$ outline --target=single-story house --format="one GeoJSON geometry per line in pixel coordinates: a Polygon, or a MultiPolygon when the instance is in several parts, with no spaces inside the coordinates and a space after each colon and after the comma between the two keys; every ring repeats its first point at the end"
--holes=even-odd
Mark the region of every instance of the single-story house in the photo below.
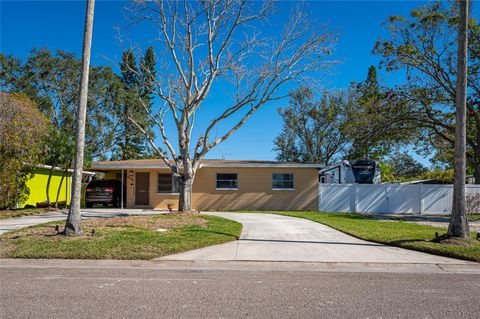
{"type": "MultiPolygon", "coordinates": [[[[318,171],[325,165],[264,161],[238,160],[203,160],[197,172],[193,183],[192,202],[192,208],[198,210],[317,210],[319,193],[318,182],[318,171]]],[[[178,191],[172,177],[170,168],[160,159],[145,159],[141,160],[106,161],[92,163],[91,170],[105,172],[105,179],[114,179],[121,180],[126,186],[126,208],[134,208],[168,209],[168,205],[173,205],[174,209],[178,209],[178,191]]]]}

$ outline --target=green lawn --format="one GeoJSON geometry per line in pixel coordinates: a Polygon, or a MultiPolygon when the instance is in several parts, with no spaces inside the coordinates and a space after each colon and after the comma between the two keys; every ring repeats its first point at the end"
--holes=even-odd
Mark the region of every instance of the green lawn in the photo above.
{"type": "Polygon", "coordinates": [[[158,215],[156,216],[136,216],[119,218],[95,219],[82,222],[85,236],[75,237],[67,237],[56,234],[55,225],[63,226],[63,222],[56,222],[32,227],[0,236],[0,258],[52,258],[83,259],[150,259],[162,256],[226,242],[238,239],[241,232],[241,224],[233,221],[213,216],[197,215],[158,215]],[[160,229],[169,229],[163,232],[156,231],[160,229]],[[94,236],[90,234],[95,229],[94,236]]]}
{"type": "Polygon", "coordinates": [[[473,220],[477,220],[480,219],[480,214],[471,214],[473,215],[469,215],[468,218],[473,220]]]}
{"type": "Polygon", "coordinates": [[[0,219],[3,219],[17,217],[35,215],[49,212],[49,210],[45,208],[27,208],[23,209],[4,210],[0,210],[0,219]]]}
{"type": "MultiPolygon", "coordinates": [[[[365,240],[421,251],[433,254],[480,262],[480,241],[475,239],[454,241],[438,243],[431,240],[435,238],[435,232],[442,234],[446,233],[445,229],[422,225],[401,221],[384,221],[371,219],[364,215],[347,213],[330,213],[308,212],[264,212],[307,219],[324,224],[348,234],[365,240]]],[[[472,237],[476,234],[472,233],[472,237]]]]}

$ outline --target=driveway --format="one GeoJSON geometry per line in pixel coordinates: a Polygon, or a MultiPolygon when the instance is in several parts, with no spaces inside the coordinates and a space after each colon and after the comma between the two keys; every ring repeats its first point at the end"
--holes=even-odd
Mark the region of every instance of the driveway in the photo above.
{"type": "Polygon", "coordinates": [[[322,224],[304,219],[271,214],[255,213],[206,213],[237,221],[243,224],[243,229],[240,240],[174,255],[162,257],[158,260],[189,260],[196,261],[200,260],[269,261],[333,262],[374,263],[412,263],[435,264],[472,264],[471,262],[448,258],[365,241],[345,234],[322,224]]]}

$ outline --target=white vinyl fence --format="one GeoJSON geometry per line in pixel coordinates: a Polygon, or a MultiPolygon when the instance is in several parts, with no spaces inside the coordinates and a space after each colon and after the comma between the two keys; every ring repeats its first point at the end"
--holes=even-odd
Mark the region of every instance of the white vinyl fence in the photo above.
{"type": "MultiPolygon", "coordinates": [[[[347,212],[370,213],[420,214],[451,214],[453,185],[444,185],[422,184],[409,185],[389,184],[329,184],[319,183],[319,211],[326,212],[347,212]]],[[[476,193],[480,194],[480,185],[472,185],[467,185],[466,192],[468,194],[476,193]]]]}

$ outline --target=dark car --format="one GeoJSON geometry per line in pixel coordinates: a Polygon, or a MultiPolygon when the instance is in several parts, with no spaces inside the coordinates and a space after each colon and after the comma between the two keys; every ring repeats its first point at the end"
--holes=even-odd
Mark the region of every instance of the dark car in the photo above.
{"type": "MultiPolygon", "coordinates": [[[[89,183],[86,189],[86,194],[85,203],[87,208],[91,208],[95,204],[102,204],[105,206],[111,204],[115,207],[120,207],[121,203],[121,186],[121,182],[116,180],[94,180],[89,183]]],[[[124,193],[124,204],[125,202],[125,190],[124,193]]]]}

